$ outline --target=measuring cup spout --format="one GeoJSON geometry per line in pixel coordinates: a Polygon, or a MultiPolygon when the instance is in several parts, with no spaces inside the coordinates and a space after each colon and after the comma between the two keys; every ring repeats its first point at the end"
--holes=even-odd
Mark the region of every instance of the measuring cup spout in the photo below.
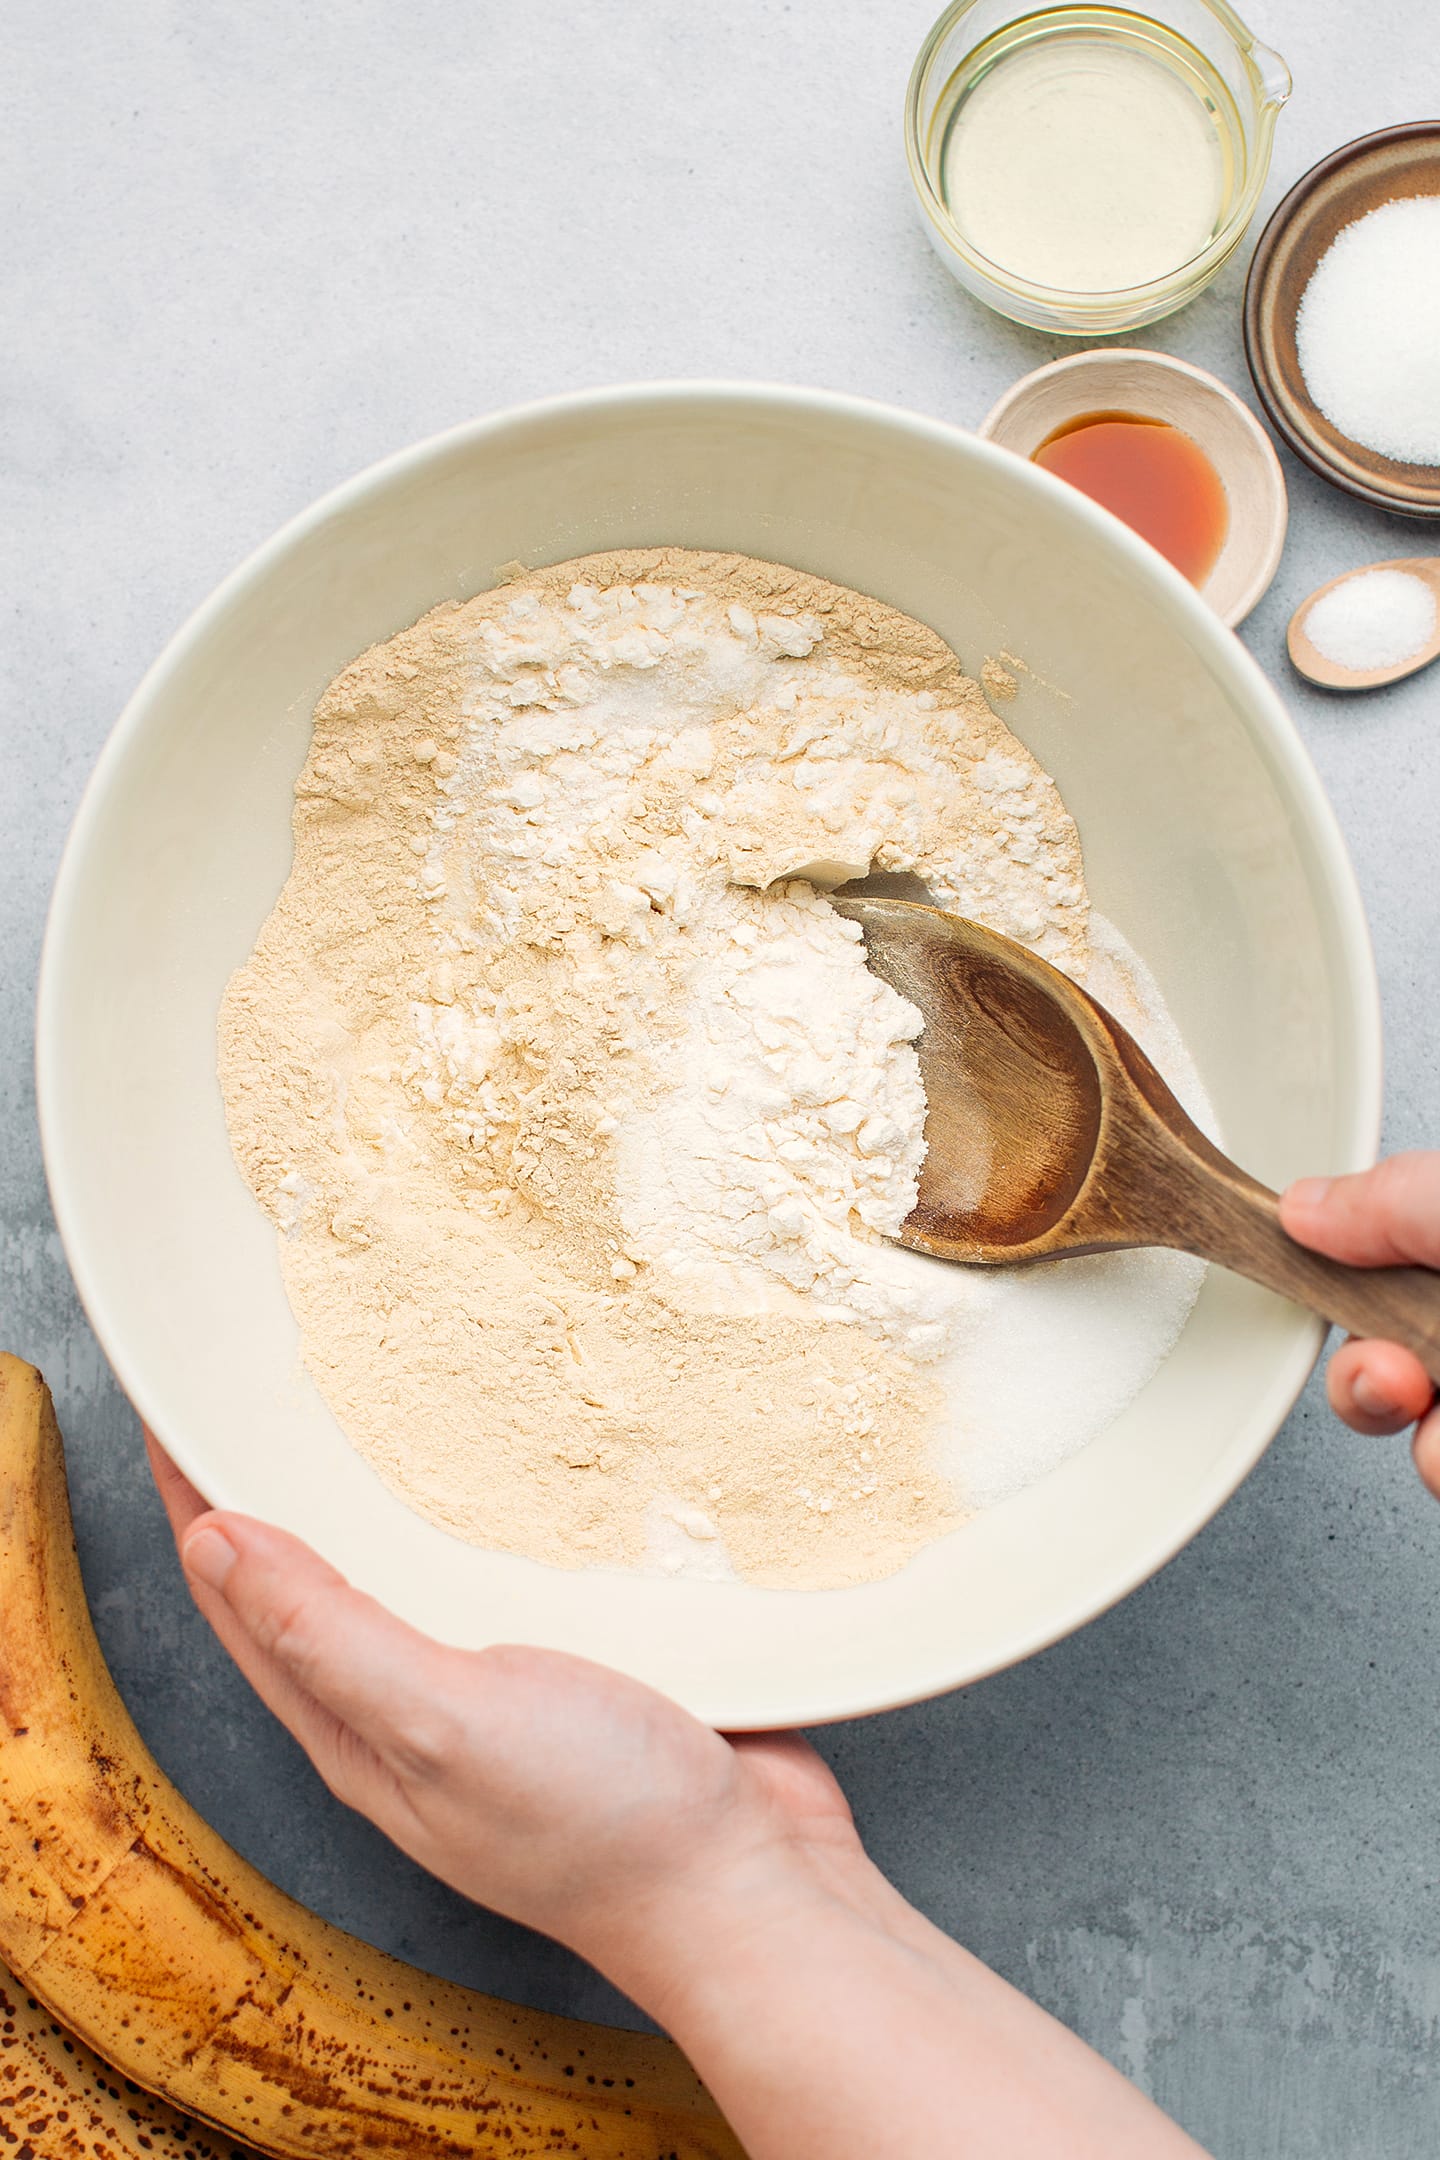
{"type": "Polygon", "coordinates": [[[1258,74],[1265,103],[1277,112],[1288,100],[1293,90],[1293,76],[1282,55],[1255,40],[1249,47],[1249,57],[1258,74]]]}

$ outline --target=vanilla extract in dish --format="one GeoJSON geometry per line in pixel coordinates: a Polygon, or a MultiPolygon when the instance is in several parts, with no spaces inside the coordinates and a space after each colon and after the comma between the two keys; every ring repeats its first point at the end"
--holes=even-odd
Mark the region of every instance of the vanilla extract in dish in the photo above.
{"type": "Polygon", "coordinates": [[[1169,423],[1123,412],[1096,412],[1076,417],[1047,437],[1032,454],[1032,460],[1063,478],[1116,515],[1148,541],[1196,586],[1202,585],[1216,563],[1228,532],[1229,508],[1224,484],[1210,460],[1188,434],[1169,423]]]}

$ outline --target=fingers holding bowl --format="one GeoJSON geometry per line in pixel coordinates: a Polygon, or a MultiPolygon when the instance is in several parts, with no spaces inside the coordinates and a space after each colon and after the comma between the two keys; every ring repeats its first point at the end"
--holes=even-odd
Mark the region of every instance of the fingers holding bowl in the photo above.
{"type": "Polygon", "coordinates": [[[151,1473],[178,1543],[191,1523],[209,1510],[209,1504],[184,1475],[165,1451],[150,1428],[142,1424],[142,1432],[151,1473]]]}
{"type": "MultiPolygon", "coordinates": [[[[234,1587],[251,1589],[250,1610],[240,1610],[230,1593],[233,1568],[251,1528],[265,1537],[265,1526],[247,1524],[244,1519],[217,1515],[176,1466],[148,1427],[142,1427],[151,1470],[173,1531],[186,1582],[199,1611],[263,1702],[304,1746],[331,1787],[338,1790],[338,1769],[342,1756],[350,1754],[343,1720],[317,1698],[266,1644],[255,1624],[253,1586],[242,1581],[234,1587]]],[[[285,1541],[337,1583],[340,1578],[295,1541],[285,1541]]]]}

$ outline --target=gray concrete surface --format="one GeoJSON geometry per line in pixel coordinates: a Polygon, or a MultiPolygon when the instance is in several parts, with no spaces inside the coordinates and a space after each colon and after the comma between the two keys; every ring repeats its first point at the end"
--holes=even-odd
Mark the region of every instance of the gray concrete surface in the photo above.
{"type": "MultiPolygon", "coordinates": [[[[981,312],[951,285],[912,220],[898,134],[901,91],[933,0],[551,0],[549,5],[179,0],[11,0],[0,21],[0,145],[9,211],[3,275],[5,699],[1,815],[0,1339],[45,1367],[67,1430],[83,1562],[104,1645],[147,1738],[188,1794],[248,1856],[325,1915],[433,1969],[539,2004],[619,2018],[627,2006],[559,1950],[471,1909],[395,1857],[327,1796],[188,1609],[126,1409],[78,1309],[46,1205],[29,1070],[33,982],[47,892],[76,797],[122,700],[168,634],[236,560],[319,492],[397,445],[492,407],[560,388],[656,374],[730,374],[839,386],[971,423],[1014,376],[1060,348],[981,312]]],[[[1415,2160],[1440,2148],[1436,1692],[1440,1511],[1417,1491],[1402,1445],[1342,1437],[1314,1385],[1257,1473],[1208,1531],[1154,1583],[1077,1638],[970,1693],[823,1735],[877,1857],[922,1908],[1086,2033],[1226,2160],[1415,2160]]],[[[1282,660],[1283,623],[1304,592],[1341,568],[1424,544],[1417,529],[1353,505],[1290,465],[1293,530],[1277,583],[1244,634],[1288,697],[1352,842],[1379,952],[1389,1041],[1388,1146],[1438,1140],[1435,851],[1440,677],[1357,703],[1304,693],[1282,660]]],[[[1292,60],[1298,90],[1280,128],[1270,198],[1336,142],[1440,107],[1430,0],[1255,0],[1260,30],[1292,60]]],[[[1237,314],[1245,263],[1146,340],[1245,382],[1237,314]]]]}

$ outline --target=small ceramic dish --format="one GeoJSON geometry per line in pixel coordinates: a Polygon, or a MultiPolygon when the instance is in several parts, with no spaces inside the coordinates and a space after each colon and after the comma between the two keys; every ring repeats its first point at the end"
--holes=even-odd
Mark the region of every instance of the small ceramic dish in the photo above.
{"type": "Polygon", "coordinates": [[[1318,475],[1352,494],[1393,512],[1418,517],[1440,517],[1440,468],[1401,462],[1362,445],[1341,433],[1314,404],[1305,385],[1297,353],[1296,324],[1300,303],[1317,265],[1343,228],[1392,200],[1440,193],[1440,121],[1395,126],[1343,145],[1307,172],[1280,203],[1260,238],[1247,281],[1244,322],[1247,359],[1259,397],[1275,429],[1296,455],[1318,475]]]}
{"type": "Polygon", "coordinates": [[[1060,429],[1090,413],[1124,413],[1169,423],[1190,436],[1220,475],[1229,504],[1229,524],[1219,557],[1200,590],[1202,598],[1232,628],[1248,615],[1271,584],[1280,560],[1288,523],[1288,498],[1278,458],[1262,426],[1244,404],[1216,377],[1176,358],[1142,349],[1091,350],[1048,364],[1020,379],[996,404],[979,427],[979,435],[1027,459],[1060,429]]]}

